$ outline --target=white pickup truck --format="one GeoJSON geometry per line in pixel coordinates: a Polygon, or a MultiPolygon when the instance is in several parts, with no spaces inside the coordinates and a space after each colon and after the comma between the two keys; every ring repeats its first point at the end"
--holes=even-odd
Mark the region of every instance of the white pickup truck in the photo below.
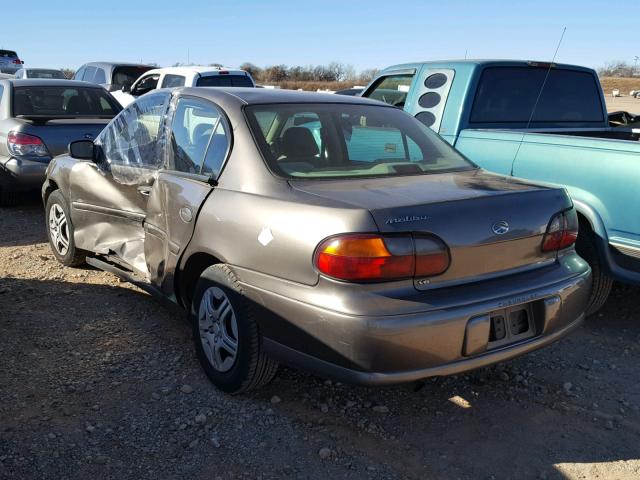
{"type": "Polygon", "coordinates": [[[195,87],[255,87],[254,81],[250,74],[243,70],[220,67],[202,66],[186,66],[184,67],[172,67],[153,69],[146,72],[137,79],[130,87],[124,86],[121,91],[111,92],[124,108],[138,97],[154,89],[186,86],[195,87]]]}

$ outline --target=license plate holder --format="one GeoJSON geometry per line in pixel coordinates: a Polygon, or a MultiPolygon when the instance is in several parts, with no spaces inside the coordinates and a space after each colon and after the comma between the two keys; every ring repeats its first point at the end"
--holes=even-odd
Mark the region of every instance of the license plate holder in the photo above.
{"type": "Polygon", "coordinates": [[[493,311],[489,313],[490,323],[489,340],[487,346],[488,350],[515,343],[534,336],[536,325],[533,314],[533,309],[531,304],[523,304],[493,311]]]}

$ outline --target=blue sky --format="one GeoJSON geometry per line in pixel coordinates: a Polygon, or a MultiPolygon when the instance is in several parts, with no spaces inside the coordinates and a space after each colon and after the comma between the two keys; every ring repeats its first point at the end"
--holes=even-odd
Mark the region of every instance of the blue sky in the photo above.
{"type": "Polygon", "coordinates": [[[29,66],[76,68],[88,61],[107,60],[155,62],[163,66],[177,62],[220,63],[232,67],[248,60],[260,66],[276,64],[299,65],[320,64],[336,61],[351,64],[358,70],[414,60],[464,58],[466,50],[469,58],[506,58],[550,60],[564,26],[568,28],[556,61],[596,67],[613,60],[633,61],[633,57],[640,54],[640,45],[637,40],[639,14],[637,1],[544,0],[532,1],[503,1],[325,0],[321,2],[282,0],[236,0],[130,1],[110,0],[106,2],[31,0],[22,15],[10,14],[0,29],[0,46],[16,50],[29,66]]]}

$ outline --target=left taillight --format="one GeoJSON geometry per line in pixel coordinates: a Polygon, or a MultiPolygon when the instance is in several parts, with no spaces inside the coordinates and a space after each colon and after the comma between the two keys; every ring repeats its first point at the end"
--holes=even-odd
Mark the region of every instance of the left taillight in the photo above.
{"type": "Polygon", "coordinates": [[[448,267],[450,262],[449,252],[444,242],[434,237],[428,236],[364,234],[344,234],[327,238],[317,246],[314,256],[314,264],[319,271],[325,275],[340,280],[356,282],[365,282],[388,281],[437,275],[444,272],[448,267]]]}
{"type": "Polygon", "coordinates": [[[9,132],[7,139],[7,143],[9,151],[12,155],[24,157],[32,156],[41,157],[49,157],[50,154],[42,140],[36,136],[18,132],[9,132]]]}
{"type": "Polygon", "coordinates": [[[575,209],[571,208],[572,209],[556,214],[550,221],[543,239],[542,248],[544,252],[561,250],[570,247],[575,244],[578,236],[579,226],[578,218],[575,209]]]}

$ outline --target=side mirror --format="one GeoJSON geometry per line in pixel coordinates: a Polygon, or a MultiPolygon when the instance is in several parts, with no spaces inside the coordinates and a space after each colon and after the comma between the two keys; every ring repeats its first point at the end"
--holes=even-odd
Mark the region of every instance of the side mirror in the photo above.
{"type": "Polygon", "coordinates": [[[69,143],[69,152],[71,156],[76,159],[87,160],[95,160],[95,149],[93,141],[89,140],[80,140],[69,143]]]}
{"type": "Polygon", "coordinates": [[[124,84],[121,89],[122,92],[125,93],[130,93],[131,91],[131,85],[127,84],[124,84]]]}

